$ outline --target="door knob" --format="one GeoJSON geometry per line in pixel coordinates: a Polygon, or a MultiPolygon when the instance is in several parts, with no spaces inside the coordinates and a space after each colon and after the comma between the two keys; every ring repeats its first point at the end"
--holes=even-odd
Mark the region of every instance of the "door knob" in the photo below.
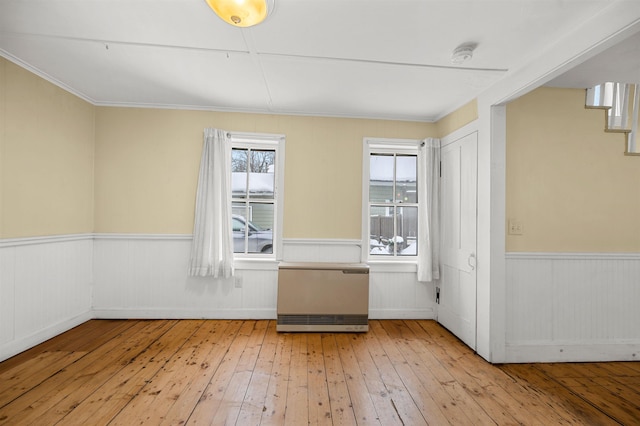
{"type": "Polygon", "coordinates": [[[471,253],[468,258],[468,264],[471,268],[471,270],[475,270],[476,262],[475,254],[473,253],[471,253]]]}

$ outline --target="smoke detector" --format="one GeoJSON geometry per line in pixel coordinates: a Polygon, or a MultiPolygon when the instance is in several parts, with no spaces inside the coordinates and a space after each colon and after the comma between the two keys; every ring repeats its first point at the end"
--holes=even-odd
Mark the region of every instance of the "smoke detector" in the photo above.
{"type": "Polygon", "coordinates": [[[473,43],[466,43],[457,47],[453,52],[451,58],[451,62],[454,64],[461,64],[466,62],[472,59],[474,50],[477,44],[473,43]]]}

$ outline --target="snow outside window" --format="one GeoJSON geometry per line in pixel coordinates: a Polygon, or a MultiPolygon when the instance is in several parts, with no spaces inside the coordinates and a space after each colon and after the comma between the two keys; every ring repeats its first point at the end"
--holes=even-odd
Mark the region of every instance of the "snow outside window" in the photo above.
{"type": "Polygon", "coordinates": [[[245,139],[232,135],[231,168],[232,200],[232,221],[234,253],[241,256],[246,255],[250,257],[275,257],[275,249],[278,239],[278,221],[279,205],[278,194],[279,172],[282,168],[280,150],[282,150],[279,140],[253,140],[245,139]]]}
{"type": "Polygon", "coordinates": [[[364,186],[368,192],[367,201],[368,249],[368,259],[394,259],[415,260],[418,253],[418,215],[419,203],[417,189],[417,141],[386,141],[386,143],[365,143],[365,147],[368,175],[364,186]]]}

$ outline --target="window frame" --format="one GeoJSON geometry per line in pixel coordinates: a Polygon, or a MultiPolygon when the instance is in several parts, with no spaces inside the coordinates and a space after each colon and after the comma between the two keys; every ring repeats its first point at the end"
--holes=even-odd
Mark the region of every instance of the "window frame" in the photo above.
{"type": "MultiPolygon", "coordinates": [[[[231,150],[236,149],[271,150],[275,150],[274,185],[274,219],[272,236],[273,240],[273,246],[272,253],[234,253],[234,264],[238,265],[246,261],[253,263],[256,261],[276,261],[281,259],[281,254],[283,250],[283,240],[282,236],[283,222],[284,190],[285,135],[276,134],[252,133],[244,132],[228,132],[231,146],[231,150]]],[[[227,160],[231,162],[231,157],[227,160]]],[[[250,197],[247,201],[251,202],[250,197]]],[[[233,196],[231,202],[234,202],[233,196]]]]}
{"type": "MultiPolygon", "coordinates": [[[[420,246],[418,243],[417,255],[408,256],[390,255],[392,256],[370,255],[370,241],[370,208],[371,204],[377,205],[381,203],[371,203],[369,191],[370,187],[370,154],[377,154],[417,155],[419,147],[422,141],[414,139],[402,139],[376,138],[366,137],[363,141],[363,158],[362,162],[363,166],[362,191],[362,249],[361,258],[370,264],[407,264],[413,266],[417,265],[420,246]]],[[[416,203],[411,203],[411,206],[417,205],[418,211],[418,216],[420,218],[421,204],[418,198],[416,203]]]]}

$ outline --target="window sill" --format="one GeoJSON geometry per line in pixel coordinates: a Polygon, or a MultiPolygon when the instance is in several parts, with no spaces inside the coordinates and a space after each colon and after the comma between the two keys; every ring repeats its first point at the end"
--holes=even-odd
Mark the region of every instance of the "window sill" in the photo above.
{"type": "MultiPolygon", "coordinates": [[[[368,260],[367,264],[371,273],[372,272],[417,273],[417,262],[409,261],[368,260]]],[[[273,271],[277,271],[280,261],[273,259],[243,258],[234,260],[234,268],[238,270],[252,270],[273,271]]]]}
{"type": "Polygon", "coordinates": [[[366,263],[369,264],[370,272],[398,272],[417,273],[417,261],[399,261],[377,260],[370,260],[366,263]]]}
{"type": "Polygon", "coordinates": [[[272,258],[265,259],[255,258],[242,258],[238,259],[234,259],[234,268],[238,270],[251,270],[274,271],[278,270],[279,261],[272,258]]]}

